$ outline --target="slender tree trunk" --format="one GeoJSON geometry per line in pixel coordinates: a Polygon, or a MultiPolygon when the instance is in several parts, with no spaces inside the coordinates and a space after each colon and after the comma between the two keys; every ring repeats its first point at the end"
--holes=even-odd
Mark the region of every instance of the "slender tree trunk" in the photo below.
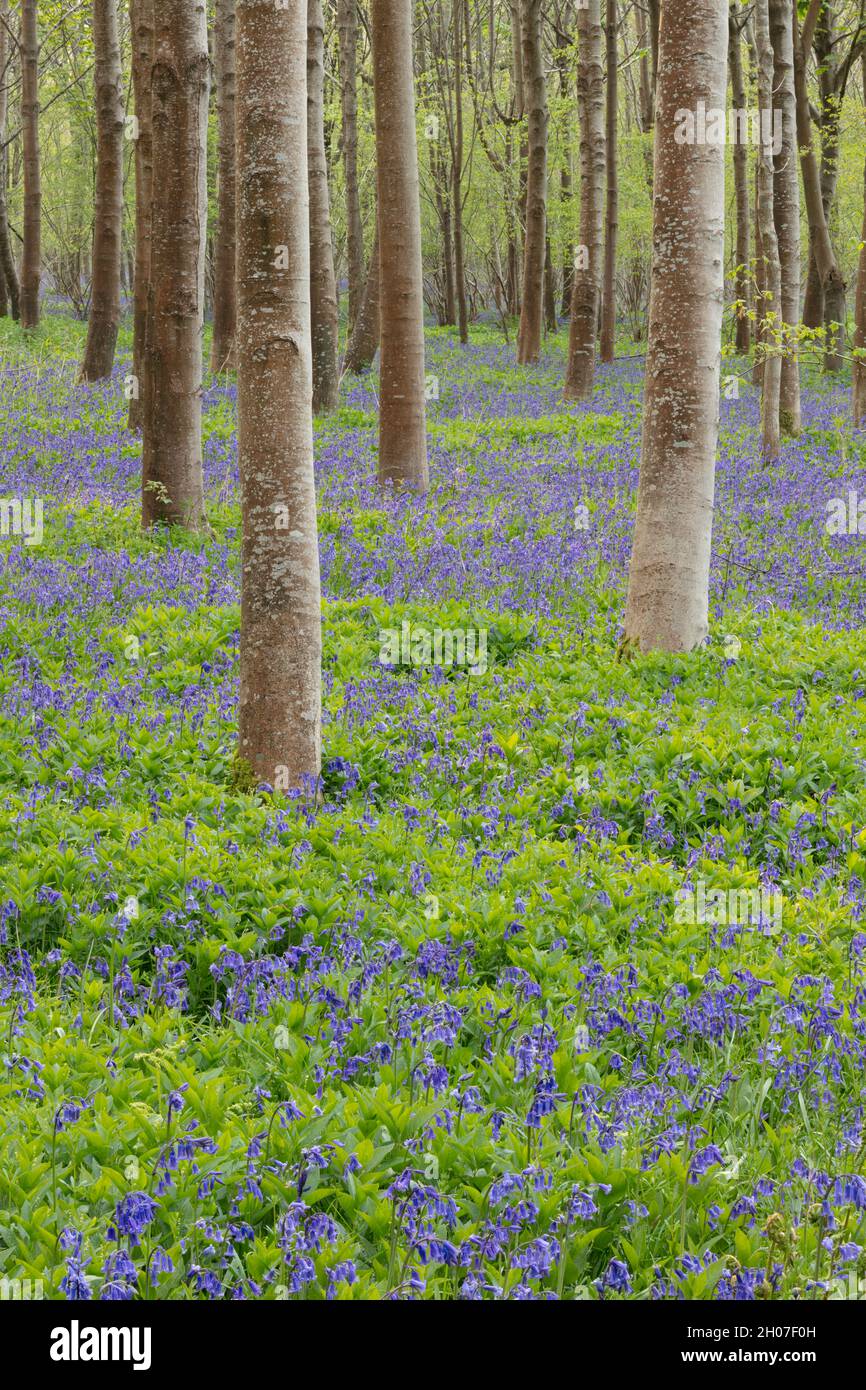
{"type": "Polygon", "coordinates": [[[590,398],[594,379],[596,343],[602,281],[605,156],[605,111],[603,61],[603,32],[600,0],[589,0],[577,10],[578,49],[578,105],[580,120],[581,203],[578,260],[574,272],[567,372],[563,397],[568,401],[584,401],[590,398]]]}
{"type": "Polygon", "coordinates": [[[21,106],[24,192],[23,233],[20,285],[20,318],[22,329],[33,329],[39,324],[39,294],[41,274],[41,193],[39,137],[39,55],[37,24],[37,0],[21,0],[21,59],[22,75],[21,106]]]}
{"type": "Polygon", "coordinates": [[[695,111],[701,99],[709,110],[726,108],[728,12],[717,0],[664,0],[659,37],[652,276],[641,461],[635,526],[624,627],[625,649],[689,651],[704,641],[708,631],[708,594],[714,495],[715,456],[718,432],[724,268],[724,211],[725,151],[721,145],[680,145],[675,141],[676,111],[695,111]]]}
{"type": "MultiPolygon", "coordinates": [[[[758,146],[756,175],[757,183],[757,223],[760,251],[761,320],[772,314],[771,322],[779,323],[782,286],[780,257],[774,217],[774,178],[772,145],[770,141],[758,146]]],[[[780,453],[780,421],[779,410],[782,362],[772,328],[764,334],[758,353],[761,359],[762,409],[762,440],[765,457],[769,460],[776,460],[780,453]]],[[[774,74],[774,56],[769,29],[768,0],[755,0],[755,29],[758,63],[758,102],[760,111],[772,110],[774,74]]]]}
{"type": "Polygon", "coordinates": [[[774,218],[778,242],[782,277],[781,306],[782,331],[786,340],[780,392],[780,427],[783,435],[798,435],[801,424],[799,356],[797,337],[800,318],[800,206],[792,25],[792,0],[769,0],[769,25],[774,54],[774,108],[780,112],[782,134],[781,149],[775,159],[774,192],[774,218]]]}
{"type": "Polygon", "coordinates": [[[346,351],[343,367],[344,372],[357,374],[369,367],[379,347],[380,329],[379,286],[379,239],[377,222],[362,301],[346,351]]]}
{"type": "Polygon", "coordinates": [[[517,343],[517,361],[522,364],[537,361],[541,346],[545,249],[546,242],[547,150],[548,113],[542,42],[542,0],[520,0],[523,84],[528,108],[528,143],[522,304],[517,343]]]}
{"type": "Polygon", "coordinates": [[[804,56],[800,39],[796,8],[792,9],[797,135],[809,229],[810,248],[820,277],[825,321],[832,325],[825,339],[824,370],[830,372],[840,371],[843,365],[842,340],[846,322],[846,288],[831,241],[823,199],[819,171],[814,151],[804,56]]]}
{"type": "Polygon", "coordinates": [[[617,129],[618,105],[618,76],[617,11],[616,0],[606,0],[606,113],[605,136],[606,184],[606,212],[604,254],[604,272],[602,296],[603,311],[600,348],[601,361],[607,363],[613,362],[615,353],[616,312],[616,254],[617,250],[619,193],[618,188],[617,129]]]}
{"type": "Polygon", "coordinates": [[[321,760],[321,599],[313,457],[307,117],[307,30],[305,6],[295,3],[287,11],[276,10],[272,0],[237,0],[238,358],[238,445],[243,517],[238,761],[241,784],[264,784],[279,792],[298,789],[319,776],[321,760]]]}
{"type": "MultiPolygon", "coordinates": [[[[750,224],[748,157],[748,146],[741,141],[736,141],[733,148],[733,165],[736,207],[735,272],[735,294],[739,307],[736,323],[736,352],[747,356],[751,345],[750,320],[751,305],[750,224]]],[[[733,106],[737,112],[748,110],[743,72],[740,25],[734,7],[729,11],[729,60],[733,106]]]]}
{"type": "Polygon", "coordinates": [[[337,0],[337,22],[339,54],[342,130],[342,151],[345,186],[348,276],[348,324],[350,332],[354,328],[361,305],[364,288],[364,244],[357,165],[358,134],[357,115],[357,39],[358,35],[357,0],[337,0]]]}
{"type": "Polygon", "coordinates": [[[4,21],[8,21],[8,0],[0,0],[0,276],[4,289],[4,298],[8,297],[8,308],[14,321],[20,317],[19,284],[10,242],[7,200],[8,156],[6,143],[6,131],[8,108],[8,73],[7,66],[9,53],[8,36],[4,21]]]}
{"type": "MultiPolygon", "coordinates": [[[[567,233],[563,241],[561,314],[569,315],[573,288],[574,257],[573,230],[571,211],[573,200],[573,147],[570,127],[568,131],[560,169],[560,206],[567,233]]],[[[568,103],[571,95],[572,77],[572,47],[564,33],[558,31],[554,56],[558,77],[559,96],[563,103],[568,103]]]]}
{"type": "MultiPolygon", "coordinates": [[[[854,358],[852,373],[852,416],[855,427],[862,428],[866,423],[866,165],[864,165],[864,203],[855,300],[854,358]]],[[[861,58],[861,71],[864,85],[862,90],[866,91],[866,53],[861,58]]]]}
{"type": "Polygon", "coordinates": [[[412,52],[413,5],[410,0],[371,0],[380,256],[380,314],[381,336],[380,400],[378,475],[380,485],[426,493],[429,484],[426,439],[425,361],[419,182],[415,124],[415,105],[412,52]]]}
{"type": "Polygon", "coordinates": [[[152,190],[151,257],[145,352],[142,469],[142,520],[145,527],[160,523],[179,524],[196,531],[207,530],[203,489],[201,432],[202,349],[206,215],[206,149],[209,78],[206,8],[204,0],[159,0],[151,80],[154,181],[152,190]]]}
{"type": "Polygon", "coordinates": [[[324,24],[321,0],[308,0],[307,119],[312,346],[313,360],[313,410],[315,414],[331,412],[337,405],[339,382],[338,339],[338,302],[334,263],[324,125],[324,24]]]}
{"type": "Polygon", "coordinates": [[[546,240],[545,255],[544,290],[544,322],[546,331],[554,333],[557,327],[555,284],[553,261],[549,236],[546,240]]]}
{"type": "Polygon", "coordinates": [[[112,371],[120,318],[120,290],[123,212],[123,155],[124,109],[117,0],[93,0],[94,83],[97,126],[97,155],[92,262],[91,298],[87,337],[81,372],[82,380],[93,381],[109,377],[112,371]]]}
{"type": "Polygon", "coordinates": [[[462,176],[464,151],[462,85],[463,81],[462,52],[463,46],[463,0],[453,0],[454,112],[454,142],[452,172],[454,215],[454,264],[458,329],[460,342],[465,345],[469,342],[464,253],[462,176]]]}
{"type": "MultiPolygon", "coordinates": [[[[755,351],[753,359],[752,381],[755,386],[762,386],[764,358],[759,349],[765,340],[765,308],[766,278],[763,245],[760,222],[760,200],[758,167],[756,163],[755,178],[755,273],[754,277],[755,327],[754,333],[755,351]]],[[[775,250],[778,254],[778,244],[775,250]]]]}
{"type": "Polygon", "coordinates": [[[214,305],[211,369],[215,373],[235,369],[236,363],[237,301],[236,288],[236,183],[235,161],[236,55],[236,0],[217,0],[215,14],[214,61],[218,126],[218,205],[214,247],[213,293],[214,305]]]}
{"type": "Polygon", "coordinates": [[[135,145],[135,251],[133,305],[133,342],[132,391],[129,402],[128,429],[141,432],[147,388],[145,378],[145,348],[147,337],[148,289],[150,275],[153,160],[151,83],[154,45],[153,0],[131,0],[130,9],[132,79],[137,129],[135,145]]]}

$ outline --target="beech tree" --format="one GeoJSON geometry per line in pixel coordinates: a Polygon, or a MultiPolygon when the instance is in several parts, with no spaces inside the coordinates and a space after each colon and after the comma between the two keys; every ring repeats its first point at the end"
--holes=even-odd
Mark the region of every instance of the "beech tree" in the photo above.
{"type": "Polygon", "coordinates": [[[618,229],[618,146],[617,142],[618,100],[618,17],[616,0],[606,0],[605,30],[606,50],[605,160],[606,182],[604,258],[602,293],[602,319],[600,343],[600,357],[603,362],[609,363],[614,361],[616,324],[616,264],[618,229]]]}
{"type": "MultiPolygon", "coordinates": [[[[736,352],[747,355],[751,344],[751,255],[748,145],[739,139],[733,146],[733,167],[735,191],[736,232],[735,237],[735,294],[739,308],[736,320],[736,352]]],[[[746,111],[747,103],[742,59],[741,26],[744,21],[735,0],[731,0],[729,15],[729,58],[732,104],[736,111],[746,111]]],[[[772,102],[767,109],[772,110],[772,102]]]]}
{"type": "Polygon", "coordinates": [[[21,0],[21,111],[24,197],[20,286],[20,323],[25,330],[38,327],[40,313],[39,296],[41,276],[41,188],[39,130],[39,49],[37,25],[37,0],[21,0]]]}
{"type": "Polygon", "coordinates": [[[652,278],[641,457],[636,518],[624,623],[624,647],[644,650],[690,651],[708,634],[708,596],[719,407],[721,331],[723,304],[725,151],[723,145],[677,144],[674,136],[677,111],[696,111],[699,100],[709,109],[725,109],[727,89],[727,9],[716,0],[665,0],[659,32],[653,220],[652,278]]]}
{"type": "Polygon", "coordinates": [[[142,525],[179,524],[197,532],[207,530],[204,502],[201,431],[202,349],[206,215],[206,145],[210,77],[205,0],[155,0],[156,29],[151,79],[153,178],[151,209],[151,251],[145,351],[142,468],[142,525]]]}
{"type": "MultiPolygon", "coordinates": [[[[761,314],[768,326],[760,348],[762,397],[762,443],[765,456],[771,461],[779,457],[781,443],[779,410],[782,361],[779,344],[774,341],[773,326],[778,326],[781,315],[781,269],[774,217],[774,178],[772,145],[768,130],[757,151],[757,222],[760,270],[761,314]]],[[[760,111],[772,111],[774,59],[769,29],[768,0],[755,0],[754,24],[758,73],[758,98],[760,111]]]]}
{"type": "Polygon", "coordinates": [[[313,462],[312,389],[306,77],[307,65],[306,9],[299,3],[278,11],[271,0],[237,0],[238,354],[238,444],[243,514],[238,768],[246,784],[264,783],[279,791],[294,790],[319,774],[321,750],[321,602],[313,462]]]}
{"type": "MultiPolygon", "coordinates": [[[[855,427],[863,427],[866,422],[866,163],[864,163],[863,186],[863,215],[856,287],[855,306],[854,358],[852,372],[852,416],[855,427]]],[[[866,92],[866,55],[861,59],[861,68],[864,86],[866,92]]]]}
{"type": "Polygon", "coordinates": [[[801,421],[799,356],[797,338],[800,316],[800,206],[793,38],[793,0],[769,0],[769,26],[774,55],[773,109],[779,111],[781,122],[781,142],[775,161],[774,184],[774,217],[781,269],[781,328],[786,348],[783,358],[780,389],[780,427],[783,435],[799,434],[801,421]]]}
{"type": "Polygon", "coordinates": [[[605,110],[603,64],[603,35],[600,0],[589,0],[577,9],[578,49],[578,104],[581,132],[580,142],[581,196],[579,242],[572,283],[572,300],[567,369],[563,396],[568,401],[583,401],[591,395],[595,370],[596,343],[602,285],[605,158],[605,110]]]}
{"type": "MultiPolygon", "coordinates": [[[[846,320],[846,287],[831,240],[818,167],[813,145],[812,126],[805,68],[804,45],[801,40],[795,5],[792,9],[792,25],[796,110],[796,122],[804,195],[808,219],[811,253],[820,280],[824,322],[827,329],[824,357],[825,371],[839,371],[843,364],[842,341],[846,320]]],[[[814,3],[810,10],[810,16],[816,12],[814,3]]]]}
{"type": "Polygon", "coordinates": [[[380,268],[378,222],[377,223],[361,303],[346,349],[343,365],[344,372],[359,373],[371,365],[379,346],[380,334],[380,309],[379,298],[380,268]]]}
{"type": "Polygon", "coordinates": [[[542,39],[542,0],[520,0],[520,21],[523,94],[527,113],[526,203],[522,297],[517,344],[517,361],[522,364],[537,361],[541,346],[547,211],[547,154],[548,110],[542,39]]]}
{"type": "Polygon", "coordinates": [[[9,64],[8,19],[8,0],[0,0],[0,310],[4,315],[9,311],[14,321],[20,318],[19,283],[10,241],[7,196],[8,160],[6,138],[8,107],[8,68],[9,64]]]}
{"type": "Polygon", "coordinates": [[[97,142],[91,296],[87,336],[81,372],[82,380],[93,381],[111,376],[120,319],[123,204],[123,152],[124,112],[117,0],[93,0],[94,86],[97,123],[97,142]]]}
{"type": "Polygon", "coordinates": [[[413,0],[371,0],[377,176],[380,277],[379,286],[381,343],[378,476],[379,484],[426,493],[428,486],[425,389],[425,360],[419,183],[416,138],[412,48],[413,0]]]}
{"type": "Polygon", "coordinates": [[[135,146],[135,237],[134,260],[132,389],[129,403],[128,428],[141,430],[146,389],[144,378],[148,304],[148,287],[150,275],[153,162],[151,87],[154,41],[153,0],[130,0],[131,66],[136,125],[135,146]]]}
{"type": "Polygon", "coordinates": [[[218,204],[214,243],[214,295],[211,370],[217,373],[236,366],[235,343],[237,312],[235,264],[236,252],[235,94],[236,80],[235,0],[216,0],[214,35],[214,67],[218,129],[218,204]]]}
{"type": "Polygon", "coordinates": [[[358,174],[357,65],[358,28],[357,15],[358,0],[337,0],[336,16],[339,51],[341,116],[341,146],[345,184],[348,289],[348,327],[353,330],[360,309],[364,290],[364,240],[358,174]]]}
{"type": "Polygon", "coordinates": [[[332,241],[328,176],[324,130],[324,25],[321,0],[308,0],[307,13],[307,120],[312,343],[313,361],[313,411],[318,414],[333,410],[337,403],[339,382],[338,359],[338,304],[332,241]]]}

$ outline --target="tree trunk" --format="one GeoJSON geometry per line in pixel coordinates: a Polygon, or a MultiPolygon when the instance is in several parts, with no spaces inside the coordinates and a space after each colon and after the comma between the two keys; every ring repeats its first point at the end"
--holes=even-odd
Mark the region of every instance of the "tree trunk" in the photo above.
{"type": "Polygon", "coordinates": [[[600,348],[601,362],[613,363],[615,352],[616,313],[616,258],[618,227],[618,172],[617,149],[618,85],[617,0],[606,0],[606,118],[605,141],[606,179],[606,212],[604,254],[604,273],[602,295],[603,311],[600,348]]]}
{"type": "Polygon", "coordinates": [[[337,19],[342,127],[342,147],[345,187],[348,276],[348,325],[350,334],[355,325],[364,293],[364,245],[357,166],[358,129],[357,122],[357,0],[337,0],[337,19]]]}
{"type": "Polygon", "coordinates": [[[152,193],[151,257],[145,353],[142,468],[142,520],[145,527],[160,523],[179,524],[195,531],[206,531],[201,446],[202,343],[206,222],[206,150],[209,72],[205,0],[159,0],[151,81],[154,179],[152,193]]]}
{"type": "Polygon", "coordinates": [[[830,237],[817,163],[815,157],[804,59],[796,10],[792,9],[797,135],[809,229],[810,248],[821,282],[824,321],[832,326],[825,338],[824,369],[829,372],[841,371],[843,365],[842,342],[847,317],[845,283],[838,265],[830,237]]]}
{"type": "Polygon", "coordinates": [[[124,105],[117,5],[117,0],[93,0],[94,81],[97,130],[97,155],[92,262],[91,299],[86,343],[81,371],[82,381],[94,381],[109,377],[112,371],[120,318],[120,289],[123,213],[123,159],[124,105]]]}
{"type": "Polygon", "coordinates": [[[7,195],[8,153],[6,143],[6,129],[8,109],[8,33],[4,22],[8,17],[8,0],[0,0],[0,274],[12,319],[18,320],[20,315],[19,286],[10,240],[8,218],[7,195]]]}
{"type": "Polygon", "coordinates": [[[236,0],[217,0],[215,14],[214,62],[218,127],[218,205],[214,246],[213,286],[214,306],[211,370],[216,373],[236,368],[237,295],[236,290],[236,183],[235,160],[236,54],[236,0]]]}
{"type": "Polygon", "coordinates": [[[544,291],[544,321],[546,332],[556,332],[557,324],[555,286],[555,279],[550,241],[549,236],[546,240],[545,256],[544,291]]]}
{"type": "Polygon", "coordinates": [[[22,329],[34,329],[39,324],[39,294],[41,274],[41,193],[39,137],[39,53],[37,27],[37,0],[21,0],[21,63],[22,69],[21,102],[24,195],[23,224],[23,241],[20,283],[20,318],[22,329]]]}
{"type": "MultiPolygon", "coordinates": [[[[863,187],[864,191],[863,215],[856,287],[855,305],[854,356],[852,375],[852,416],[855,427],[862,428],[866,423],[866,165],[864,165],[863,187]]],[[[866,91],[866,53],[861,58],[861,69],[864,91],[866,91]]]]}
{"type": "Polygon", "coordinates": [[[797,337],[800,318],[800,207],[792,26],[792,0],[769,0],[769,25],[774,54],[774,108],[780,113],[782,134],[781,149],[775,159],[774,186],[774,219],[778,241],[782,280],[781,299],[781,328],[785,341],[780,394],[780,425],[783,435],[798,435],[801,424],[799,355],[797,337]]]}
{"type": "Polygon", "coordinates": [[[361,305],[346,351],[342,371],[357,374],[371,365],[379,346],[380,330],[379,285],[379,236],[377,223],[361,305]]]}
{"type": "Polygon", "coordinates": [[[625,649],[689,651],[705,640],[708,630],[708,594],[719,412],[721,333],[724,293],[724,211],[725,151],[723,146],[675,143],[676,111],[695,110],[702,99],[708,109],[726,109],[728,14],[718,0],[665,0],[659,34],[652,275],[641,463],[624,632],[625,649]]]}
{"type": "MultiPolygon", "coordinates": [[[[750,226],[748,159],[748,146],[738,139],[733,146],[733,165],[736,207],[735,272],[735,296],[739,306],[737,315],[735,347],[739,354],[748,355],[751,345],[750,320],[751,303],[750,226]]],[[[729,60],[733,106],[738,112],[747,110],[741,46],[741,33],[737,15],[732,6],[729,15],[729,60]]]]}
{"type": "Polygon", "coordinates": [[[581,197],[578,257],[574,272],[567,372],[563,398],[567,401],[584,401],[590,398],[594,379],[596,343],[602,281],[605,158],[605,109],[603,63],[603,29],[601,21],[601,0],[589,0],[577,10],[578,51],[578,73],[577,94],[581,133],[580,138],[581,197]]]}
{"type": "Polygon", "coordinates": [[[238,762],[241,784],[264,784],[278,791],[298,789],[319,776],[321,756],[321,600],[313,458],[308,162],[306,82],[308,55],[306,7],[295,2],[287,11],[276,10],[272,0],[237,0],[238,351],[238,448],[243,514],[238,762]]]}
{"type": "Polygon", "coordinates": [[[454,110],[454,141],[452,173],[454,216],[454,264],[458,329],[460,343],[465,345],[469,342],[466,290],[463,227],[463,205],[462,182],[464,141],[463,136],[463,111],[462,96],[463,0],[453,0],[454,110]]]}
{"type": "MultiPolygon", "coordinates": [[[[761,317],[774,316],[771,322],[778,324],[782,290],[780,256],[774,218],[774,178],[772,144],[768,142],[758,146],[756,175],[757,183],[757,222],[761,262],[761,317]]],[[[761,357],[762,411],[762,440],[764,455],[769,460],[776,460],[780,453],[780,424],[779,409],[782,363],[778,345],[774,340],[774,328],[767,327],[756,355],[761,357]]],[[[769,29],[768,0],[755,0],[755,29],[758,63],[758,104],[761,111],[771,111],[773,102],[774,58],[769,29]]]]}
{"type": "Polygon", "coordinates": [[[321,0],[307,0],[308,44],[307,71],[307,136],[308,154],[311,320],[313,367],[313,414],[327,413],[335,409],[338,399],[339,377],[338,348],[338,304],[331,227],[328,175],[324,130],[324,24],[321,0]]]}
{"type": "Polygon", "coordinates": [[[520,0],[523,86],[528,106],[528,143],[526,193],[526,221],[524,249],[522,304],[517,343],[517,362],[523,364],[537,361],[541,346],[544,266],[546,241],[547,145],[548,114],[542,40],[542,0],[520,0]]]}
{"type": "Polygon", "coordinates": [[[145,347],[147,336],[148,288],[150,275],[153,160],[151,91],[154,39],[153,0],[131,0],[130,9],[132,79],[137,127],[135,146],[135,252],[133,306],[133,343],[132,390],[129,403],[128,429],[141,431],[147,387],[145,379],[145,347]]]}
{"type": "Polygon", "coordinates": [[[426,437],[425,361],[419,181],[415,125],[415,102],[412,52],[413,0],[371,0],[380,257],[380,307],[381,347],[378,478],[380,485],[426,493],[429,484],[426,437]]]}

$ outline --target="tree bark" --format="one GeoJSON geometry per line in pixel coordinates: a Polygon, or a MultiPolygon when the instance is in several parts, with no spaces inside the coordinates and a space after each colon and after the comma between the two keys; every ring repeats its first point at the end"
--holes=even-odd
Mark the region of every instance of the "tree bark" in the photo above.
{"type": "Polygon", "coordinates": [[[313,366],[313,414],[328,413],[337,406],[339,383],[338,340],[338,302],[334,262],[324,125],[324,24],[321,0],[308,0],[307,7],[307,138],[308,152],[311,319],[313,366]]]}
{"type": "Polygon", "coordinates": [[[815,158],[803,48],[800,40],[799,23],[792,1],[793,47],[795,84],[797,134],[809,231],[810,248],[821,283],[824,319],[830,326],[825,338],[824,369],[829,372],[841,371],[843,365],[842,340],[846,323],[846,286],[837,261],[830,237],[817,162],[815,158]]]}
{"type": "MultiPolygon", "coordinates": [[[[854,359],[852,373],[852,416],[855,427],[863,427],[866,422],[866,164],[864,164],[863,186],[864,190],[864,203],[855,300],[854,359]]],[[[861,58],[861,70],[864,88],[866,92],[866,53],[861,58]]]]}
{"type": "Polygon", "coordinates": [[[151,257],[145,353],[145,400],[143,414],[142,485],[142,525],[179,524],[195,531],[207,531],[203,489],[201,433],[202,346],[206,221],[206,150],[209,72],[205,0],[159,0],[151,80],[154,179],[152,193],[151,257]]]}
{"type": "Polygon", "coordinates": [[[211,370],[216,373],[236,368],[237,295],[236,290],[236,180],[235,164],[236,50],[236,0],[217,0],[215,14],[214,61],[218,126],[218,204],[214,246],[213,292],[214,304],[211,370]]]}
{"type": "MultiPolygon", "coordinates": [[[[762,412],[762,444],[765,457],[772,461],[780,455],[780,424],[779,409],[782,363],[778,344],[773,340],[779,324],[782,287],[780,256],[774,218],[774,178],[772,144],[759,145],[757,153],[757,226],[759,234],[760,264],[761,319],[769,322],[763,333],[757,356],[761,358],[762,412]]],[[[761,111],[771,111],[773,102],[774,58],[769,29],[768,0],[755,0],[755,31],[758,65],[758,104],[761,111]]]]}
{"type": "Polygon", "coordinates": [[[727,82],[727,9],[715,0],[664,0],[659,37],[652,272],[641,465],[624,628],[625,649],[689,651],[705,640],[708,630],[708,594],[714,495],[715,455],[718,433],[724,270],[724,212],[725,152],[723,146],[675,143],[676,111],[696,110],[699,99],[710,109],[725,109],[727,82]]]}
{"type": "Polygon", "coordinates": [[[603,313],[600,346],[601,362],[613,363],[615,352],[616,312],[616,261],[619,205],[617,143],[618,91],[618,76],[617,11],[616,0],[606,0],[606,111],[605,134],[606,188],[606,208],[603,287],[602,292],[603,313]]]}
{"type": "Polygon", "coordinates": [[[580,123],[580,166],[581,204],[578,254],[582,257],[574,270],[568,360],[563,397],[567,401],[586,401],[591,395],[595,370],[596,341],[602,282],[605,156],[605,109],[603,63],[603,32],[600,0],[588,0],[577,12],[578,50],[578,75],[577,92],[580,123]]]}
{"type": "Polygon", "coordinates": [[[348,325],[350,334],[355,325],[364,293],[364,243],[357,166],[358,133],[357,116],[357,0],[337,0],[337,23],[339,55],[342,132],[342,151],[345,186],[348,277],[348,325]]]}
{"type": "Polygon", "coordinates": [[[342,371],[357,374],[371,365],[379,346],[380,329],[379,294],[379,239],[377,223],[361,305],[346,350],[342,371]]]}
{"type": "MultiPolygon", "coordinates": [[[[20,318],[19,284],[10,241],[7,202],[8,154],[6,143],[6,129],[8,109],[8,33],[4,22],[8,17],[8,0],[0,0],[0,279],[3,283],[4,299],[14,321],[20,318]]],[[[8,311],[4,306],[3,313],[8,311]]]]}
{"type": "Polygon", "coordinates": [[[283,12],[269,0],[237,0],[238,357],[238,444],[243,514],[239,726],[238,760],[242,781],[283,791],[300,788],[319,775],[321,756],[321,600],[313,458],[308,163],[306,81],[308,54],[306,7],[296,3],[283,12]]]}
{"type": "Polygon", "coordinates": [[[23,236],[20,283],[20,321],[23,329],[34,329],[39,324],[39,296],[41,273],[41,197],[39,131],[39,52],[37,26],[37,0],[21,0],[21,55],[22,77],[21,103],[24,189],[23,236]]]}
{"type": "Polygon", "coordinates": [[[548,112],[542,41],[542,0],[520,0],[523,87],[528,107],[527,124],[528,144],[526,190],[526,221],[524,247],[522,302],[517,341],[517,362],[523,364],[536,361],[540,353],[542,328],[544,263],[546,242],[547,148],[548,112]]]}
{"type": "MultiPolygon", "coordinates": [[[[855,303],[854,358],[852,376],[852,416],[854,425],[861,429],[866,423],[866,167],[864,167],[864,208],[858,266],[855,303]]],[[[866,80],[866,70],[864,70],[864,80],[866,80]]]]}
{"type": "Polygon", "coordinates": [[[465,345],[469,342],[464,252],[462,179],[464,150],[462,89],[463,81],[462,51],[464,42],[463,29],[463,0],[453,0],[454,116],[454,141],[452,165],[452,177],[454,216],[454,264],[458,333],[461,344],[465,345]]]}
{"type": "Polygon", "coordinates": [[[410,0],[371,0],[380,260],[380,310],[381,344],[378,484],[425,494],[429,485],[426,437],[425,362],[419,180],[416,139],[412,44],[413,6],[410,0]]]}
{"type": "MultiPolygon", "coordinates": [[[[735,270],[735,297],[740,307],[737,313],[735,347],[738,354],[747,355],[751,346],[750,317],[751,307],[750,222],[748,160],[748,146],[741,141],[736,141],[733,148],[733,165],[736,209],[735,270]]],[[[736,10],[732,7],[729,13],[729,60],[733,106],[736,111],[745,111],[747,107],[741,48],[741,32],[736,10]]]]}
{"type": "Polygon", "coordinates": [[[770,36],[774,52],[774,108],[780,112],[782,133],[781,148],[775,159],[774,186],[774,218],[779,248],[782,281],[781,300],[781,326],[785,341],[780,394],[780,425],[783,435],[798,435],[801,425],[799,357],[797,337],[800,318],[800,206],[792,22],[792,0],[768,0],[770,36]]]}
{"type": "Polygon", "coordinates": [[[97,154],[92,261],[91,299],[86,343],[81,371],[82,381],[93,381],[110,377],[113,365],[120,318],[123,208],[123,161],[124,105],[117,0],[93,0],[94,85],[97,127],[97,154]]]}
{"type": "Polygon", "coordinates": [[[146,394],[145,367],[145,348],[147,336],[148,288],[150,275],[153,162],[151,78],[152,73],[154,38],[153,0],[131,0],[130,9],[132,79],[137,130],[135,145],[135,251],[133,305],[133,390],[129,400],[128,429],[141,432],[146,394]]]}

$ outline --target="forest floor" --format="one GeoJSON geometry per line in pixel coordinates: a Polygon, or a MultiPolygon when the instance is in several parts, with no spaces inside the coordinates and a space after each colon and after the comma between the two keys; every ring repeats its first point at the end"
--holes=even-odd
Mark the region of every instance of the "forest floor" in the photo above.
{"type": "Polygon", "coordinates": [[[828,504],[866,486],[863,442],[848,432],[846,392],[811,380],[801,436],[769,470],[756,447],[757,398],[746,376],[722,408],[709,644],[692,655],[616,659],[639,459],[641,358],[602,368],[590,407],[560,404],[565,334],[550,339],[540,366],[517,369],[499,334],[479,328],[468,350],[442,331],[429,333],[431,493],[426,503],[375,495],[375,377],[346,383],[339,412],[316,425],[325,659],[324,804],[233,791],[238,635],[238,509],[233,386],[210,381],[205,396],[205,469],[214,539],[142,535],[138,518],[139,443],[124,430],[126,358],[105,386],[76,384],[83,328],[57,314],[31,345],[0,328],[0,498],[44,499],[42,544],[4,534],[0,551],[0,1276],[41,1281],[46,1297],[850,1297],[866,1273],[864,1070],[866,1063],[866,799],[862,745],[866,702],[864,538],[827,532],[828,504]],[[439,629],[457,642],[455,664],[427,664],[439,629]]]}

